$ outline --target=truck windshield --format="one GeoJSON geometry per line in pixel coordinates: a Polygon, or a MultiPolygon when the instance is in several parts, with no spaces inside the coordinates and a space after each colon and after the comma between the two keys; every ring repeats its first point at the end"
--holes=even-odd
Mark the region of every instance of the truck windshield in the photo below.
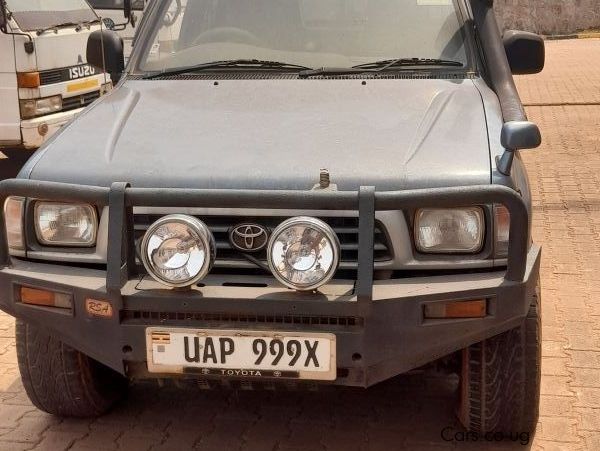
{"type": "Polygon", "coordinates": [[[29,31],[38,30],[69,23],[75,24],[97,20],[98,18],[94,11],[85,0],[7,0],[7,7],[10,12],[22,31],[29,31]]]}
{"type": "MultiPolygon", "coordinates": [[[[416,70],[455,70],[468,64],[463,25],[457,0],[258,0],[241,2],[237,0],[167,0],[156,12],[157,16],[148,21],[156,24],[149,43],[140,47],[137,68],[140,72],[167,72],[217,61],[256,60],[285,63],[312,68],[346,68],[389,60],[416,58],[430,60],[432,64],[420,64],[410,68],[416,70]],[[456,62],[460,64],[446,65],[433,63],[440,60],[456,62]]],[[[394,70],[405,70],[409,65],[392,65],[394,70]]]]}

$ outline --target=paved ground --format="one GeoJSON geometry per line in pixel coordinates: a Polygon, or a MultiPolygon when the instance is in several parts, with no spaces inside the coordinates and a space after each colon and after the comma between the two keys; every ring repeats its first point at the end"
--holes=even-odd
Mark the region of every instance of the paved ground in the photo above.
{"type": "MultiPolygon", "coordinates": [[[[457,380],[432,374],[404,376],[400,384],[379,386],[367,393],[361,390],[329,393],[265,393],[245,392],[234,394],[158,389],[150,385],[139,385],[133,388],[130,399],[113,413],[95,421],[59,420],[37,411],[26,399],[16,369],[12,319],[0,315],[0,450],[158,450],[175,451],[193,448],[208,450],[372,450],[465,448],[470,449],[499,449],[498,445],[444,441],[440,436],[441,429],[459,430],[452,411],[457,380]]],[[[600,450],[600,252],[600,56],[600,40],[548,42],[548,67],[542,76],[522,78],[518,83],[532,120],[539,123],[546,138],[543,148],[525,154],[535,194],[535,239],[544,245],[543,274],[543,370],[541,416],[538,432],[532,448],[538,450],[600,450]]]]}

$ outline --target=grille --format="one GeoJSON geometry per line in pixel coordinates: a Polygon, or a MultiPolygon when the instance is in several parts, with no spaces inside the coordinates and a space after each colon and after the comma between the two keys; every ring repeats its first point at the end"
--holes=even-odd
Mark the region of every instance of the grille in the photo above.
{"type": "Polygon", "coordinates": [[[45,85],[59,83],[64,81],[68,81],[68,78],[63,76],[64,69],[57,69],[53,70],[44,71],[39,73],[40,77],[40,81],[41,85],[45,85]]]}
{"type": "Polygon", "coordinates": [[[125,310],[122,317],[123,321],[131,321],[143,323],[151,323],[157,321],[163,323],[167,321],[175,322],[188,321],[197,321],[227,323],[272,324],[298,325],[319,326],[324,325],[329,326],[360,327],[364,325],[364,319],[359,317],[331,316],[276,315],[239,314],[221,313],[177,312],[164,312],[132,310],[125,310]]]}
{"type": "MultiPolygon", "coordinates": [[[[228,232],[231,227],[241,223],[256,223],[264,226],[271,230],[275,229],[287,217],[259,217],[255,218],[228,216],[205,216],[199,218],[207,225],[215,237],[217,252],[216,267],[237,268],[253,268],[254,264],[250,262],[231,246],[228,232]]],[[[330,225],[337,235],[340,241],[341,248],[340,269],[356,269],[358,260],[358,217],[321,217],[320,219],[330,225]]],[[[378,262],[392,260],[392,249],[386,232],[382,224],[377,221],[375,225],[374,240],[374,260],[378,262]]],[[[136,243],[139,249],[143,235],[152,223],[160,219],[161,215],[136,214],[134,219],[136,243]]],[[[266,263],[266,250],[252,254],[256,258],[266,263]]]]}
{"type": "Polygon", "coordinates": [[[85,107],[89,105],[94,101],[100,97],[100,91],[96,91],[88,93],[82,95],[65,98],[63,98],[63,111],[67,111],[80,108],[85,107]]]}

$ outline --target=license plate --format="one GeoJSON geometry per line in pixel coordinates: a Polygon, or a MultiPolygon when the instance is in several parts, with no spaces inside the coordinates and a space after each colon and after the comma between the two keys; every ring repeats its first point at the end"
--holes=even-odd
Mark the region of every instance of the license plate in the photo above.
{"type": "Polygon", "coordinates": [[[73,80],[86,77],[92,76],[98,73],[97,69],[93,66],[87,64],[72,67],[65,69],[66,74],[68,80],[73,80]]]}
{"type": "Polygon", "coordinates": [[[171,329],[153,327],[146,330],[148,370],[153,373],[186,373],[213,376],[252,378],[285,378],[323,380],[336,380],[336,338],[334,334],[318,333],[309,333],[226,330],[171,329]]]}

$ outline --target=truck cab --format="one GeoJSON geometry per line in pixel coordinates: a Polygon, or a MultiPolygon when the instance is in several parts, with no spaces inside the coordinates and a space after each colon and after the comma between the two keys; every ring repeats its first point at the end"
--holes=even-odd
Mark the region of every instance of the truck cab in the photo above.
{"type": "Polygon", "coordinates": [[[110,77],[101,70],[88,64],[86,60],[86,46],[89,35],[101,28],[100,20],[85,0],[65,0],[58,6],[50,2],[43,2],[32,0],[8,0],[2,2],[0,14],[1,25],[0,42],[0,104],[0,147],[36,149],[87,106],[112,88],[110,77]]]}

